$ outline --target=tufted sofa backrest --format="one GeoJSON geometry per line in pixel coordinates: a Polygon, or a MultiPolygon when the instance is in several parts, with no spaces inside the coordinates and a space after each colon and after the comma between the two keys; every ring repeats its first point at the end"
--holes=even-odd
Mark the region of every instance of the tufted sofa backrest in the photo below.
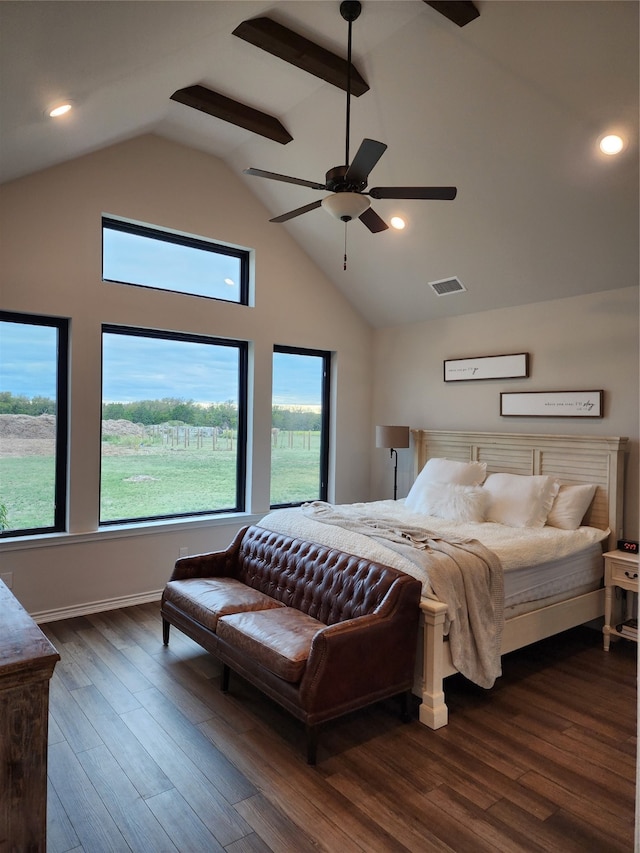
{"type": "Polygon", "coordinates": [[[239,547],[235,576],[244,583],[327,624],[332,624],[374,612],[382,603],[394,582],[407,576],[396,569],[344,552],[300,539],[290,537],[256,526],[247,528],[239,547]]]}

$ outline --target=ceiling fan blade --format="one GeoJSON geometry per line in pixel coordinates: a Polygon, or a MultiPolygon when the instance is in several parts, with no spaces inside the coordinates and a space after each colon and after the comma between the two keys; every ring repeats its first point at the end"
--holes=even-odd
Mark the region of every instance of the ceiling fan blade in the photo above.
{"type": "Polygon", "coordinates": [[[250,167],[242,171],[245,174],[261,177],[284,182],[303,186],[319,190],[325,190],[327,185],[306,180],[279,174],[250,167]]]}
{"type": "Polygon", "coordinates": [[[385,230],[389,227],[375,211],[370,207],[362,213],[359,218],[372,233],[376,233],[385,230]]]}
{"type": "Polygon", "coordinates": [[[371,139],[365,138],[362,142],[351,163],[345,175],[345,179],[349,182],[358,183],[366,186],[369,175],[386,149],[386,144],[371,139]]]}
{"type": "Polygon", "coordinates": [[[321,200],[316,201],[269,220],[270,222],[279,223],[285,222],[291,219],[315,209],[321,207],[321,200]]]}
{"type": "Polygon", "coordinates": [[[476,18],[481,14],[472,0],[424,0],[425,3],[430,6],[460,27],[464,26],[476,18]]]}
{"type": "Polygon", "coordinates": [[[376,187],[370,189],[367,194],[376,199],[415,199],[438,200],[454,200],[458,191],[456,187],[376,187]]]}

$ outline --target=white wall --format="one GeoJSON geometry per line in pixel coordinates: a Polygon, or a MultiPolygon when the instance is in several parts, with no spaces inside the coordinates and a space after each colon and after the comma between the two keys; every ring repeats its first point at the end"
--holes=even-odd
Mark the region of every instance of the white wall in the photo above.
{"type": "Polygon", "coordinates": [[[186,331],[251,341],[254,353],[249,458],[250,477],[249,508],[256,517],[268,511],[271,420],[271,363],[274,343],[330,350],[336,354],[333,411],[334,452],[329,497],[343,503],[369,498],[370,448],[358,438],[370,428],[371,331],[346,300],[288,236],[286,230],[268,222],[269,215],[237,177],[218,159],[149,134],[4,185],[0,200],[1,259],[0,264],[1,307],[5,310],[71,317],[70,536],[0,545],[1,572],[13,572],[13,591],[30,612],[39,613],[145,594],[163,587],[181,546],[193,553],[225,546],[247,517],[187,525],[159,525],[155,535],[137,531],[98,533],[101,393],[100,334],[101,322],[186,331]],[[255,249],[255,307],[249,307],[106,283],[101,281],[101,215],[106,213],[255,249]]]}
{"type": "MultiPolygon", "coordinates": [[[[618,290],[375,331],[374,352],[374,423],[406,424],[416,428],[623,436],[630,438],[630,452],[627,459],[625,498],[625,536],[638,539],[639,340],[638,327],[638,286],[618,290]],[[500,391],[538,391],[604,389],[604,418],[594,419],[500,417],[499,411],[500,391]],[[530,355],[530,378],[444,383],[442,362],[447,359],[528,351],[530,355]]],[[[373,458],[373,496],[378,498],[391,497],[392,470],[387,451],[378,450],[373,458]]],[[[412,450],[399,451],[398,496],[405,496],[412,482],[412,450]]]]}

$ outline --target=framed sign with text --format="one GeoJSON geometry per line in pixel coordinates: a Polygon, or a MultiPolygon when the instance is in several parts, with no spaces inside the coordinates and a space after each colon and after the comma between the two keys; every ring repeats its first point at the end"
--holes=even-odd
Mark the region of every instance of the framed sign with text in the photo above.
{"type": "Polygon", "coordinates": [[[505,416],[560,417],[598,418],[603,416],[603,390],[589,390],[587,391],[521,392],[502,392],[500,396],[500,415],[505,416]]]}
{"type": "Polygon", "coordinates": [[[529,353],[523,353],[509,354],[444,360],[444,382],[450,382],[489,379],[520,378],[529,376],[529,353]]]}

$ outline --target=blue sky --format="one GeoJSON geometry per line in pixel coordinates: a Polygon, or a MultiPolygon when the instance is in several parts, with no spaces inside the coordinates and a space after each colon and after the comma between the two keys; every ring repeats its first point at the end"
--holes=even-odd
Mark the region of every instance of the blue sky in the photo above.
{"type": "Polygon", "coordinates": [[[32,326],[1,322],[0,327],[0,391],[28,397],[41,396],[55,399],[56,391],[56,381],[55,364],[57,337],[57,330],[50,327],[32,326]]]}
{"type": "MultiPolygon", "coordinates": [[[[235,348],[187,342],[179,342],[125,335],[105,335],[105,367],[103,381],[103,396],[106,401],[130,402],[141,399],[161,399],[167,397],[208,403],[237,400],[237,352],[235,348]]],[[[56,398],[55,375],[56,330],[52,328],[0,322],[0,390],[27,397],[42,396],[56,398]]],[[[286,355],[276,353],[274,370],[274,402],[279,405],[318,406],[321,401],[320,359],[286,355]]]]}
{"type": "Polygon", "coordinates": [[[103,399],[107,401],[130,402],[142,399],[178,398],[204,402],[238,401],[237,379],[238,365],[238,351],[231,347],[213,346],[192,342],[176,341],[115,334],[103,334],[104,365],[103,372],[103,399]]]}
{"type": "Polygon", "coordinates": [[[103,276],[105,280],[148,286],[238,302],[240,298],[240,262],[238,258],[179,244],[105,228],[103,230],[103,276]]]}

